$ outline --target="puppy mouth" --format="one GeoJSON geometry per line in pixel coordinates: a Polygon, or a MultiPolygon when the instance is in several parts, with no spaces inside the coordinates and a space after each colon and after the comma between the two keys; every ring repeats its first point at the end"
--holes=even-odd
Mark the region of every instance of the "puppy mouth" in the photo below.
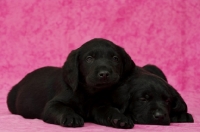
{"type": "Polygon", "coordinates": [[[108,82],[102,82],[100,83],[96,83],[94,86],[97,88],[104,88],[108,87],[112,85],[112,83],[108,82]]]}
{"type": "Polygon", "coordinates": [[[93,78],[92,79],[88,78],[89,79],[86,79],[87,84],[95,88],[101,89],[110,87],[116,83],[117,83],[118,79],[119,78],[107,79],[101,80],[97,79],[97,80],[93,78]]]}

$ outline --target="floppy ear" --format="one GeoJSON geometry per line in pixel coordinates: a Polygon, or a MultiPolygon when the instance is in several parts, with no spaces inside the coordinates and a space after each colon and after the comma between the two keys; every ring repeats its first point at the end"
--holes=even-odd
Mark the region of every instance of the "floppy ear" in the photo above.
{"type": "Polygon", "coordinates": [[[158,67],[155,65],[148,64],[142,67],[143,68],[147,71],[160,77],[166,81],[167,82],[168,82],[166,77],[162,70],[158,67]]]}
{"type": "Polygon", "coordinates": [[[136,66],[134,62],[131,58],[126,52],[123,48],[120,47],[119,49],[122,56],[123,61],[122,59],[123,63],[123,70],[122,77],[124,77],[130,74],[136,66]]]}
{"type": "Polygon", "coordinates": [[[187,113],[187,106],[185,102],[179,93],[171,86],[170,85],[172,95],[171,110],[172,115],[174,113],[179,113],[183,112],[187,113]]]}
{"type": "Polygon", "coordinates": [[[74,92],[77,88],[78,84],[78,77],[79,79],[78,75],[79,77],[78,72],[78,49],[76,50],[70,51],[72,52],[68,55],[67,59],[64,64],[62,68],[63,70],[63,74],[64,80],[72,89],[74,92]]]}
{"type": "Polygon", "coordinates": [[[194,122],[194,120],[191,114],[189,113],[187,113],[187,106],[186,104],[178,92],[173,88],[172,89],[172,96],[173,94],[172,106],[170,114],[170,122],[194,122]]]}

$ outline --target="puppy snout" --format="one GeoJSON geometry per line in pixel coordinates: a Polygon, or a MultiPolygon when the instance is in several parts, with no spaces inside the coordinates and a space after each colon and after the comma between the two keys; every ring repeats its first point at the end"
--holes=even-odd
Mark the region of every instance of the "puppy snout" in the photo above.
{"type": "Polygon", "coordinates": [[[109,77],[110,74],[109,71],[105,70],[101,70],[98,74],[99,78],[105,79],[109,77]]]}
{"type": "Polygon", "coordinates": [[[156,110],[153,115],[154,119],[159,120],[164,120],[164,119],[166,116],[167,115],[163,112],[162,111],[156,110]]]}

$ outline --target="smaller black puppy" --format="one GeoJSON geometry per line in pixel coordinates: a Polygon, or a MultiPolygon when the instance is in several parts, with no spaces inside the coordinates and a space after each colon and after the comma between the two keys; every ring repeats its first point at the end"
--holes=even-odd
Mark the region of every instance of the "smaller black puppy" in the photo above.
{"type": "Polygon", "coordinates": [[[7,99],[7,104],[10,111],[14,114],[22,115],[25,118],[38,118],[48,123],[56,124],[69,127],[80,127],[84,125],[84,121],[90,120],[103,125],[125,128],[130,128],[134,126],[131,120],[130,120],[117,110],[109,106],[102,108],[98,102],[120,82],[126,78],[131,72],[135,65],[128,54],[123,49],[107,39],[96,38],[85,43],[79,48],[71,52],[63,66],[64,67],[44,67],[36,70],[28,74],[10,90],[7,99]],[[96,121],[100,115],[95,111],[110,111],[111,115],[108,113],[104,113],[109,118],[108,123],[103,123],[96,121]],[[116,118],[119,121],[114,122],[116,118]],[[90,119],[87,118],[90,114],[90,119]]]}
{"type": "Polygon", "coordinates": [[[128,79],[126,83],[117,89],[113,94],[113,99],[115,107],[119,108],[121,112],[124,112],[126,116],[130,116],[133,119],[134,123],[143,124],[165,125],[169,125],[171,121],[172,122],[193,122],[193,118],[191,114],[187,113],[187,106],[186,104],[180,95],[172,86],[167,83],[167,80],[163,72],[157,67],[153,65],[147,65],[142,68],[136,67],[133,75],[128,79]]]}

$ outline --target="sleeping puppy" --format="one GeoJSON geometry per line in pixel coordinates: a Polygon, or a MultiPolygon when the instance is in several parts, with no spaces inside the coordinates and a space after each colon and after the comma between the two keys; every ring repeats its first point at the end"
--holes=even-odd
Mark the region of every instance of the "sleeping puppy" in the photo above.
{"type": "Polygon", "coordinates": [[[187,106],[186,104],[180,95],[172,86],[167,83],[166,78],[164,74],[158,67],[151,65],[147,65],[142,68],[136,67],[134,74],[127,79],[126,83],[117,89],[113,94],[113,100],[116,107],[127,116],[131,117],[134,123],[143,124],[165,125],[169,125],[171,121],[172,122],[193,122],[193,118],[191,114],[187,113],[187,106]]]}
{"type": "MultiPolygon", "coordinates": [[[[97,38],[89,41],[84,44],[79,48],[73,51],[68,55],[67,59],[62,68],[56,67],[44,67],[36,70],[28,74],[18,83],[11,89],[8,95],[7,100],[7,104],[9,109],[11,113],[21,115],[25,118],[37,118],[42,120],[48,123],[56,124],[68,127],[80,127],[84,125],[84,119],[85,121],[89,120],[88,115],[92,115],[88,112],[94,113],[93,116],[97,117],[93,111],[100,109],[96,103],[103,98],[105,94],[109,93],[115,85],[125,79],[130,73],[135,66],[134,62],[131,59],[127,53],[120,47],[110,41],[101,38],[97,38]]],[[[118,115],[110,118],[109,122],[111,122],[115,119],[121,119],[118,123],[124,123],[131,124],[127,127],[133,127],[133,123],[121,113],[115,109],[111,108],[111,113],[115,113],[118,115]]],[[[126,126],[115,125],[115,127],[119,127],[126,128],[126,126]]],[[[112,123],[102,124],[105,125],[112,126],[112,123]]]]}

